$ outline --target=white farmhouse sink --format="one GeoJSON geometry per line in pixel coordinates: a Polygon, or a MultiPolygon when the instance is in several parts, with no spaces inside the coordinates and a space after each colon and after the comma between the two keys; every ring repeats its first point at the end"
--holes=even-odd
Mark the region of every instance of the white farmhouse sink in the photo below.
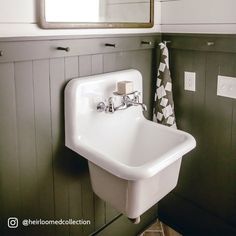
{"type": "MultiPolygon", "coordinates": [[[[195,139],[188,133],[170,128],[147,120],[143,115],[141,106],[132,106],[124,110],[118,110],[111,114],[97,111],[97,104],[106,98],[113,96],[118,81],[126,80],[133,81],[135,90],[142,92],[142,75],[136,70],[121,71],[71,80],[68,84],[65,91],[65,114],[66,146],[81,155],[89,161],[89,166],[92,186],[95,193],[130,218],[137,218],[148,209],[156,203],[174,188],[177,183],[182,156],[195,147],[195,139]]],[[[116,103],[121,102],[117,96],[116,103]]]]}

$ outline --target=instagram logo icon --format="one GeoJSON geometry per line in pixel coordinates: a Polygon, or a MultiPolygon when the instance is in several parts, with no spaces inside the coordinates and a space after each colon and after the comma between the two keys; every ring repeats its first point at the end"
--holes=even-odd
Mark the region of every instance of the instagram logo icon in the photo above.
{"type": "Polygon", "coordinates": [[[18,226],[18,219],[15,217],[12,217],[8,218],[8,227],[11,228],[17,228],[18,226]]]}

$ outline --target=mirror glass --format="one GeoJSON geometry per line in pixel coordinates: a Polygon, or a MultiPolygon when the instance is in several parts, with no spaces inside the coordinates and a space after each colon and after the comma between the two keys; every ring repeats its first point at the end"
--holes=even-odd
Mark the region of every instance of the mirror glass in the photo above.
{"type": "Polygon", "coordinates": [[[134,27],[152,27],[153,23],[153,0],[59,0],[41,0],[41,26],[44,28],[93,28],[134,27]]]}

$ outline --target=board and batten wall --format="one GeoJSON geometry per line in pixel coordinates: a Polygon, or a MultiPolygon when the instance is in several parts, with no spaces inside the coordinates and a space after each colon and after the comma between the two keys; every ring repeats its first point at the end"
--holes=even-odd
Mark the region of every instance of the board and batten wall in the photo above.
{"type": "Polygon", "coordinates": [[[140,28],[132,29],[77,29],[69,30],[71,29],[61,30],[48,30],[40,29],[37,24],[38,20],[38,15],[39,4],[40,0],[4,0],[0,0],[0,7],[1,11],[0,18],[0,38],[5,37],[19,37],[46,36],[79,35],[88,35],[121,34],[129,34],[133,33],[135,34],[160,32],[161,10],[160,2],[156,0],[154,5],[155,9],[154,20],[154,27],[145,29],[140,28]]]}
{"type": "Polygon", "coordinates": [[[171,0],[162,0],[161,3],[161,32],[166,33],[211,33],[236,34],[236,16],[235,12],[236,6],[236,0],[171,0]]]}
{"type": "MultiPolygon", "coordinates": [[[[149,94],[153,94],[152,68],[155,40],[160,40],[160,36],[150,37],[143,36],[129,37],[88,39],[27,41],[0,42],[0,49],[5,53],[0,58],[0,184],[0,235],[5,236],[16,235],[33,236],[37,235],[60,236],[87,236],[109,223],[120,213],[93,194],[90,183],[87,161],[82,157],[65,147],[64,140],[64,88],[68,81],[72,78],[132,68],[138,69],[143,74],[144,94],[144,100],[147,104],[151,113],[152,98],[149,94]],[[23,227],[20,222],[24,219],[41,219],[82,219],[91,221],[91,225],[77,226],[35,226],[23,227]],[[18,229],[8,229],[7,224],[8,217],[16,217],[20,220],[18,229]],[[57,46],[67,46],[71,48],[70,52],[56,51],[57,46]],[[102,46],[107,42],[117,43],[117,48],[109,48],[102,46]],[[153,41],[153,45],[141,45],[141,40],[153,41]]],[[[124,216],[120,217],[97,235],[136,235],[156,218],[158,208],[154,207],[141,217],[140,225],[134,225],[124,216]]]]}
{"type": "Polygon", "coordinates": [[[236,118],[236,100],[231,98],[217,96],[217,75],[236,77],[236,37],[232,36],[179,34],[165,35],[162,38],[172,42],[168,44],[170,51],[170,64],[173,84],[173,88],[177,125],[179,129],[189,132],[196,138],[197,145],[195,149],[188,154],[183,159],[178,184],[174,191],[158,203],[159,217],[165,222],[184,235],[189,236],[218,236],[223,235],[231,236],[236,235],[236,118]],[[192,72],[196,72],[196,92],[193,92],[184,90],[184,71],[192,72]],[[206,42],[215,42],[209,46],[206,42]]]}

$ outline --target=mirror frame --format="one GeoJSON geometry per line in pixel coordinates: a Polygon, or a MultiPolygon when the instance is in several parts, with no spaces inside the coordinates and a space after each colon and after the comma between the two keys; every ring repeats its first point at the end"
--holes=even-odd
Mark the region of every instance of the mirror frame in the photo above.
{"type": "Polygon", "coordinates": [[[46,21],[45,12],[45,1],[47,0],[40,0],[39,15],[39,26],[44,29],[88,29],[117,28],[149,28],[153,27],[154,23],[154,0],[150,0],[150,21],[145,23],[129,22],[125,23],[125,22],[83,22],[48,22],[46,21]]]}

